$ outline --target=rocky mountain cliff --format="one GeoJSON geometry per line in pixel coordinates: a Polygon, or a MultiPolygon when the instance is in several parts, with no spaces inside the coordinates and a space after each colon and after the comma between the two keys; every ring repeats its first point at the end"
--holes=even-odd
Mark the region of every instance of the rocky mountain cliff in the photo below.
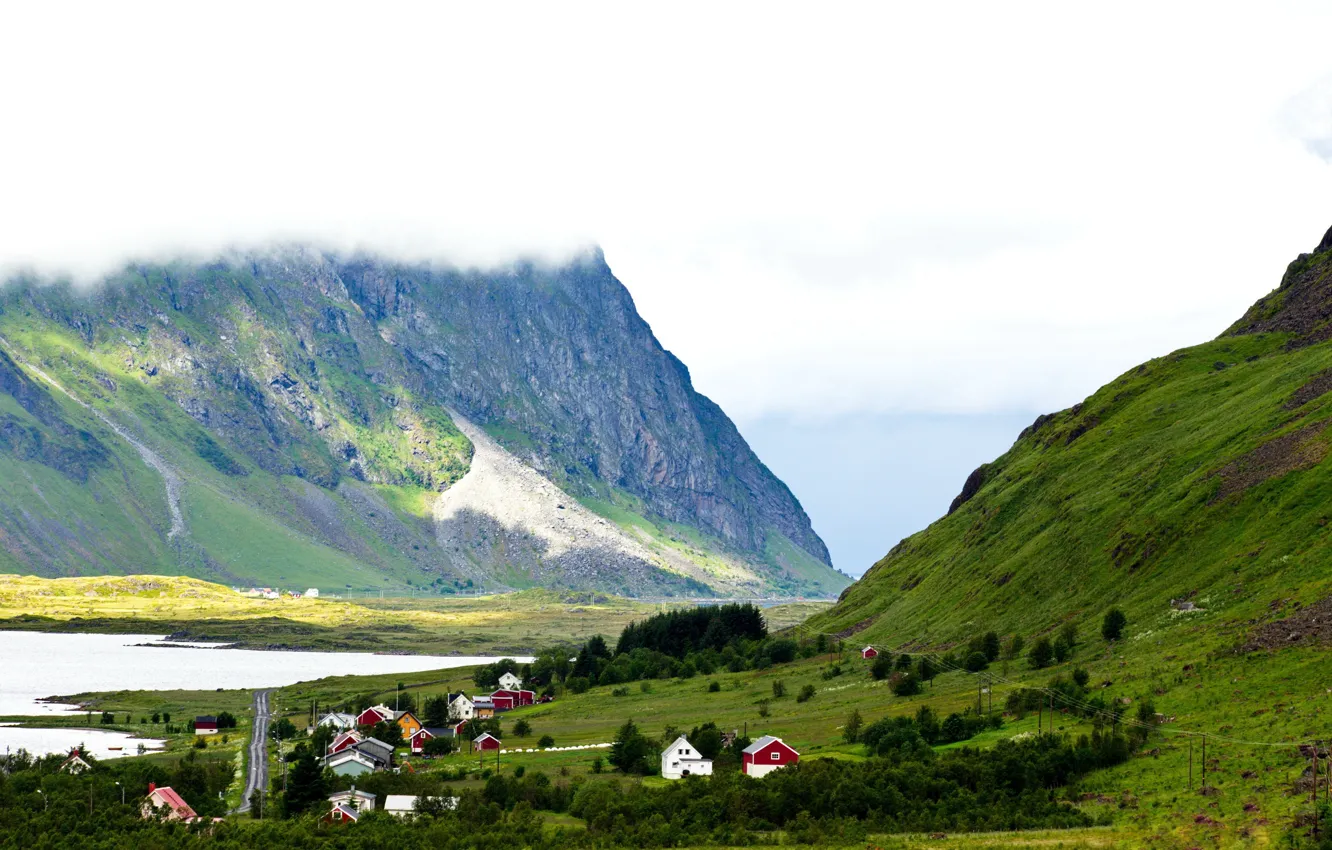
{"type": "MultiPolygon", "coordinates": [[[[1291,263],[1278,289],[1261,299],[1219,339],[1144,362],[1067,410],[1039,416],[1004,455],[972,472],[946,516],[901,542],[844,593],[837,607],[814,620],[813,626],[884,643],[949,643],[990,627],[1004,634],[1047,635],[1063,620],[1095,624],[1111,605],[1120,606],[1143,634],[1170,625],[1181,599],[1241,632],[1332,596],[1327,565],[1332,554],[1332,466],[1326,459],[1332,446],[1332,230],[1315,250],[1291,263]]],[[[1281,633],[1290,646],[1315,632],[1288,624],[1281,633]]]]}
{"type": "Polygon", "coordinates": [[[171,571],[222,579],[337,587],[423,586],[442,591],[543,585],[603,589],[638,594],[827,593],[846,586],[795,497],[755,456],[723,411],[693,390],[686,367],[661,347],[598,251],[556,268],[524,263],[497,270],[463,270],[330,256],[308,248],[293,247],[210,262],[134,266],[90,289],[18,279],[0,289],[0,562],[0,570],[46,574],[171,571]]]}

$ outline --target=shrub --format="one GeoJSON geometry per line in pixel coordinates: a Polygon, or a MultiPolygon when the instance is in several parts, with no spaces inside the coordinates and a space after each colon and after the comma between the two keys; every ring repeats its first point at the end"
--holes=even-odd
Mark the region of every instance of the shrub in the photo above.
{"type": "Polygon", "coordinates": [[[1078,628],[1075,622],[1069,621],[1063,624],[1060,629],[1059,635],[1070,648],[1077,646],[1078,628]]]}
{"type": "Polygon", "coordinates": [[[964,668],[969,672],[976,673],[985,670],[989,665],[989,661],[983,652],[977,651],[969,654],[964,663],[964,668]]]}
{"type": "Polygon", "coordinates": [[[782,680],[776,680],[772,682],[772,692],[774,698],[781,698],[785,696],[786,692],[785,682],[782,680]]]}
{"type": "Polygon", "coordinates": [[[1089,673],[1085,669],[1079,668],[1072,671],[1072,679],[1080,688],[1086,688],[1089,682],[1089,673]]]}
{"type": "Polygon", "coordinates": [[[909,672],[903,673],[895,673],[890,680],[890,687],[893,693],[900,697],[912,696],[921,693],[921,687],[920,681],[916,676],[909,672]]]}
{"type": "Polygon", "coordinates": [[[718,693],[721,689],[720,683],[715,680],[710,682],[707,689],[709,693],[718,693]]]}
{"type": "Polygon", "coordinates": [[[767,718],[770,712],[769,707],[769,701],[765,699],[758,702],[758,712],[761,718],[767,718]]]}
{"type": "Polygon", "coordinates": [[[617,687],[612,689],[611,696],[616,697],[623,697],[628,696],[629,691],[627,687],[617,687]]]}
{"type": "Polygon", "coordinates": [[[597,754],[592,761],[591,768],[592,773],[597,774],[601,774],[604,769],[603,760],[601,756],[597,754]]]}
{"type": "Polygon", "coordinates": [[[564,682],[569,691],[575,694],[584,694],[590,687],[590,682],[588,678],[584,677],[570,677],[564,682]]]}
{"type": "Polygon", "coordinates": [[[913,664],[913,659],[909,654],[903,653],[896,658],[895,665],[896,671],[904,672],[911,671],[913,664]]]}
{"type": "Polygon", "coordinates": [[[520,719],[513,725],[513,734],[520,738],[524,738],[530,735],[532,731],[530,723],[525,719],[520,719]]]}
{"type": "Polygon", "coordinates": [[[989,631],[983,637],[981,650],[989,662],[993,662],[999,658],[1001,651],[1000,639],[997,633],[993,631],[989,631]]]}
{"type": "Polygon", "coordinates": [[[1051,643],[1048,638],[1042,637],[1036,641],[1028,654],[1028,658],[1030,665],[1033,669],[1042,669],[1049,666],[1053,660],[1054,652],[1051,643]]]}
{"type": "Polygon", "coordinates": [[[641,681],[640,684],[640,691],[645,694],[652,693],[652,684],[648,681],[641,681]]]}
{"type": "Polygon", "coordinates": [[[538,746],[544,748],[554,747],[555,743],[553,737],[548,734],[541,737],[538,742],[538,746]]]}
{"type": "Polygon", "coordinates": [[[1125,615],[1119,608],[1112,608],[1105,615],[1102,626],[1102,636],[1108,641],[1119,640],[1128,621],[1125,615]]]}
{"type": "Polygon", "coordinates": [[[862,718],[858,710],[853,710],[843,727],[843,739],[848,743],[855,743],[858,739],[863,723],[862,718]]]}
{"type": "Polygon", "coordinates": [[[517,778],[522,778],[525,774],[525,766],[520,764],[514,768],[514,776],[517,778]]]}
{"type": "Polygon", "coordinates": [[[891,654],[885,652],[878,655],[873,661],[871,667],[871,675],[876,680],[882,680],[888,678],[893,670],[893,659],[891,654]]]}
{"type": "Polygon", "coordinates": [[[1055,639],[1053,646],[1053,650],[1056,661],[1061,663],[1067,660],[1070,656],[1072,652],[1072,646],[1065,641],[1064,637],[1061,635],[1055,639]]]}
{"type": "Polygon", "coordinates": [[[1025,645],[1024,638],[1020,635],[1014,635],[1009,641],[1006,646],[1003,653],[1003,657],[1008,660],[1013,660],[1017,658],[1021,655],[1025,645]]]}
{"type": "Polygon", "coordinates": [[[423,747],[423,754],[431,756],[440,756],[450,754],[454,748],[452,739],[442,736],[438,736],[425,740],[423,747]]]}
{"type": "Polygon", "coordinates": [[[822,677],[825,681],[839,676],[843,673],[841,666],[837,664],[834,664],[822,671],[822,677]]]}
{"type": "Polygon", "coordinates": [[[928,656],[921,656],[917,664],[917,668],[916,673],[922,682],[931,682],[937,676],[940,671],[937,664],[928,656]]]}
{"type": "Polygon", "coordinates": [[[814,697],[816,693],[816,689],[814,685],[810,684],[805,684],[796,697],[797,703],[803,703],[814,697]]]}

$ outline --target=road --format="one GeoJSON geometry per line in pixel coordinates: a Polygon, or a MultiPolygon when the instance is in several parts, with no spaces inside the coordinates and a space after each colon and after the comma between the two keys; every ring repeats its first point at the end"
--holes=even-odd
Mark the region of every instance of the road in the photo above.
{"type": "Polygon", "coordinates": [[[248,754],[248,774],[241,804],[236,811],[241,813],[248,812],[251,807],[250,800],[256,790],[267,788],[268,778],[267,741],[269,736],[270,710],[269,701],[271,690],[263,690],[254,692],[252,734],[248,754]]]}

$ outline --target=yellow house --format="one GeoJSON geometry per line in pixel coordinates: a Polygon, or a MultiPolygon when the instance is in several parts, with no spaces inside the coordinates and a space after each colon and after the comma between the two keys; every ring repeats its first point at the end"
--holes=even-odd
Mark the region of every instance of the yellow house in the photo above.
{"type": "Polygon", "coordinates": [[[413,735],[418,731],[423,728],[422,722],[409,711],[404,711],[397,716],[396,722],[402,731],[402,736],[404,740],[410,740],[413,735]]]}

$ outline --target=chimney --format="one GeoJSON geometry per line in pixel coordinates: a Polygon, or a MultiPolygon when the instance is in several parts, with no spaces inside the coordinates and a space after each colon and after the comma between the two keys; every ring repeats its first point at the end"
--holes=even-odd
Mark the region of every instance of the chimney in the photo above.
{"type": "Polygon", "coordinates": [[[148,788],[148,793],[151,794],[156,790],[156,782],[150,782],[148,788]]]}

